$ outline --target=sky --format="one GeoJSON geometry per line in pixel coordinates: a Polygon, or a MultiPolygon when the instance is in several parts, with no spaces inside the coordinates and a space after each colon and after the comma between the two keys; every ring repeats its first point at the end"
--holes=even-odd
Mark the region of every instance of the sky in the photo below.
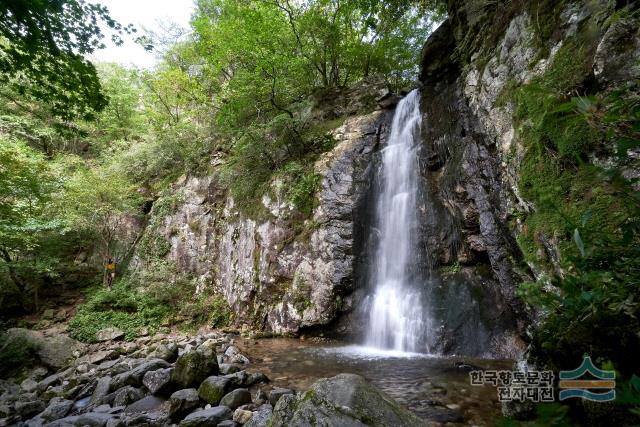
{"type": "MultiPolygon", "coordinates": [[[[143,29],[159,32],[161,28],[160,22],[172,22],[186,28],[188,27],[191,14],[194,8],[192,0],[89,0],[93,3],[99,3],[109,8],[111,17],[124,25],[133,24],[138,30],[138,34],[144,34],[143,29]]],[[[142,68],[152,68],[157,61],[155,53],[146,51],[140,46],[134,43],[131,38],[123,37],[126,41],[120,46],[115,46],[110,39],[110,32],[104,40],[107,49],[97,50],[90,58],[95,61],[104,62],[115,62],[127,66],[133,65],[142,68]]]]}

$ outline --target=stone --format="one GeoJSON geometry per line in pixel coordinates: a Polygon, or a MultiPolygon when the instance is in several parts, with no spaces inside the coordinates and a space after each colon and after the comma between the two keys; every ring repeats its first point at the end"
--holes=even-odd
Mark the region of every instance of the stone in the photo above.
{"type": "Polygon", "coordinates": [[[77,341],[63,334],[57,334],[53,336],[44,336],[43,332],[19,328],[11,328],[6,333],[7,339],[23,339],[34,348],[38,357],[45,366],[58,370],[66,366],[68,360],[74,356],[74,352],[81,351],[84,349],[84,345],[77,341]]]}
{"type": "Polygon", "coordinates": [[[269,404],[265,404],[260,406],[257,410],[253,412],[251,419],[245,424],[245,427],[271,427],[270,421],[271,421],[273,413],[273,407],[269,404]]]}
{"type": "Polygon", "coordinates": [[[181,418],[192,410],[200,405],[200,399],[197,390],[193,388],[176,391],[169,397],[169,413],[172,418],[181,418]]]}
{"type": "Polygon", "coordinates": [[[233,421],[243,425],[250,421],[253,415],[253,412],[251,411],[246,410],[242,409],[236,409],[234,412],[233,417],[233,421]]]}
{"type": "Polygon", "coordinates": [[[388,426],[401,427],[423,427],[426,423],[407,410],[403,408],[390,398],[370,384],[361,376],[353,374],[341,374],[334,377],[318,381],[311,386],[310,390],[298,397],[291,395],[282,396],[275,407],[271,423],[271,427],[292,427],[310,425],[327,425],[384,427],[388,426]]]}
{"type": "Polygon", "coordinates": [[[46,421],[50,421],[57,420],[64,417],[68,414],[72,407],[74,402],[72,401],[57,397],[54,397],[49,403],[46,409],[41,413],[40,413],[39,417],[46,421]]]}
{"type": "Polygon", "coordinates": [[[282,396],[287,395],[292,395],[294,394],[293,390],[284,388],[276,387],[269,391],[269,395],[268,399],[270,404],[274,407],[276,406],[277,402],[282,396]]]}
{"type": "Polygon", "coordinates": [[[131,404],[125,408],[125,413],[134,413],[147,412],[155,410],[161,407],[165,401],[165,400],[156,396],[147,396],[131,404]]]}
{"type": "Polygon", "coordinates": [[[246,385],[248,386],[260,383],[267,383],[270,381],[268,377],[264,374],[260,372],[253,372],[248,375],[248,377],[246,380],[246,385]]]}
{"type": "Polygon", "coordinates": [[[30,418],[32,416],[41,412],[45,409],[45,405],[43,401],[39,400],[33,400],[25,401],[19,400],[15,402],[14,408],[16,413],[18,414],[24,419],[30,418]]]}
{"type": "Polygon", "coordinates": [[[143,398],[145,395],[143,391],[137,388],[130,386],[126,386],[121,388],[114,392],[113,406],[126,406],[139,400],[143,398]]]}
{"type": "Polygon", "coordinates": [[[231,418],[233,413],[229,408],[222,406],[218,406],[195,412],[190,414],[179,423],[180,427],[203,427],[214,426],[223,421],[231,418]]]}
{"type": "Polygon", "coordinates": [[[235,365],[228,363],[223,363],[219,364],[219,370],[220,374],[225,375],[235,373],[240,371],[241,369],[235,365]]]}
{"type": "Polygon", "coordinates": [[[151,359],[143,362],[130,371],[127,371],[117,375],[113,379],[111,385],[111,391],[122,387],[126,385],[141,386],[143,377],[147,372],[170,367],[169,363],[161,359],[151,359]]]}
{"type": "Polygon", "coordinates": [[[169,418],[167,413],[160,408],[151,411],[128,414],[127,413],[124,420],[126,426],[140,426],[159,427],[163,427],[171,425],[169,418]]]}
{"type": "Polygon", "coordinates": [[[32,392],[36,390],[38,386],[38,382],[30,378],[26,378],[20,385],[23,390],[28,393],[32,392]]]}
{"type": "Polygon", "coordinates": [[[49,320],[53,320],[55,315],[55,310],[51,309],[47,309],[43,311],[42,315],[42,319],[49,320]]]}
{"type": "Polygon", "coordinates": [[[104,350],[92,352],[77,359],[75,363],[79,365],[83,363],[88,363],[93,365],[102,363],[102,362],[116,358],[118,356],[118,352],[114,350],[108,349],[110,350],[104,350]]]}
{"type": "Polygon", "coordinates": [[[150,357],[159,358],[171,363],[175,362],[178,357],[179,350],[178,345],[172,342],[170,343],[161,343],[157,345],[155,349],[150,355],[150,357]]]}
{"type": "Polygon", "coordinates": [[[96,333],[96,340],[100,342],[107,341],[111,341],[120,340],[124,338],[125,332],[118,328],[112,327],[108,327],[110,328],[105,328],[97,332],[96,333]]]}
{"type": "Polygon", "coordinates": [[[217,374],[218,370],[217,360],[214,355],[209,357],[199,351],[193,350],[185,353],[179,356],[175,364],[175,368],[171,377],[172,381],[184,388],[196,387],[209,376],[217,374]]]}
{"type": "Polygon", "coordinates": [[[627,17],[621,19],[615,20],[609,27],[600,42],[596,50],[594,61],[594,75],[601,84],[607,84],[638,80],[640,76],[640,19],[636,18],[627,17]]]}
{"type": "Polygon", "coordinates": [[[232,383],[230,379],[225,377],[210,376],[203,381],[198,389],[198,394],[202,400],[213,405],[217,405],[225,394],[230,390],[232,383]]]}
{"type": "Polygon", "coordinates": [[[99,404],[102,400],[109,392],[112,380],[111,376],[106,376],[98,379],[96,386],[92,394],[91,399],[91,403],[95,404],[99,404]]]}
{"type": "Polygon", "coordinates": [[[146,372],[143,378],[142,383],[152,394],[157,395],[165,394],[171,391],[172,382],[171,381],[171,373],[173,372],[173,368],[166,368],[153,371],[146,372]]]}
{"type": "Polygon", "coordinates": [[[236,422],[233,420],[225,420],[217,424],[217,427],[237,427],[241,425],[241,424],[236,422]]]}
{"type": "Polygon", "coordinates": [[[250,390],[240,388],[232,391],[227,394],[223,396],[219,403],[220,405],[229,407],[231,409],[235,409],[245,404],[252,402],[250,390]]]}
{"type": "Polygon", "coordinates": [[[37,390],[38,392],[42,392],[46,390],[50,387],[56,385],[60,383],[62,379],[62,375],[61,373],[57,373],[44,378],[43,380],[38,383],[37,390]]]}
{"type": "Polygon", "coordinates": [[[235,364],[248,364],[251,362],[250,361],[247,357],[242,354],[238,353],[233,356],[229,359],[230,363],[235,364]]]}
{"type": "Polygon", "coordinates": [[[245,371],[239,371],[232,374],[228,374],[223,377],[230,381],[231,385],[230,387],[233,388],[245,387],[251,385],[249,382],[250,378],[249,374],[245,371]]]}
{"type": "Polygon", "coordinates": [[[102,427],[106,425],[109,420],[115,418],[114,414],[93,412],[89,412],[75,417],[69,417],[58,420],[59,425],[64,425],[73,424],[71,425],[86,427],[84,426],[95,427],[102,427]],[[64,423],[65,420],[72,420],[68,423],[64,423]]]}

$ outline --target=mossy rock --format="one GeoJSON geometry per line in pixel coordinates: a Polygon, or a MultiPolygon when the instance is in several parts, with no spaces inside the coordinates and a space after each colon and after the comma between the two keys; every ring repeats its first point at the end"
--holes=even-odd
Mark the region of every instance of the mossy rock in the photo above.
{"type": "Polygon", "coordinates": [[[229,390],[231,383],[229,378],[212,376],[205,379],[200,386],[198,390],[198,394],[201,399],[212,405],[217,405],[229,390]]]}
{"type": "Polygon", "coordinates": [[[215,354],[213,356],[207,355],[199,351],[193,350],[185,353],[178,358],[171,378],[173,382],[184,388],[196,387],[209,376],[218,373],[218,366],[215,354]]]}
{"type": "Polygon", "coordinates": [[[291,395],[283,396],[276,405],[271,423],[272,427],[319,425],[353,426],[364,425],[379,427],[388,426],[405,427],[424,426],[425,422],[417,417],[370,384],[361,376],[353,374],[341,374],[332,378],[320,380],[313,385],[311,389],[298,398],[291,395]]]}

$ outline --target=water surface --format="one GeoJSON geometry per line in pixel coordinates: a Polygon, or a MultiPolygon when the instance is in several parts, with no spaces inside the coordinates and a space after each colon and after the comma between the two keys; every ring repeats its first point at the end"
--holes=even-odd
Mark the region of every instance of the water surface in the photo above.
{"type": "Polygon", "coordinates": [[[485,369],[510,370],[514,361],[478,359],[463,357],[440,357],[390,350],[382,350],[357,346],[346,346],[339,343],[319,343],[294,339],[277,338],[256,340],[242,339],[236,343],[251,357],[253,368],[268,375],[273,385],[305,390],[316,380],[342,373],[355,373],[361,375],[406,407],[426,420],[441,420],[455,412],[461,413],[465,420],[458,425],[491,426],[500,412],[496,389],[489,386],[470,386],[468,371],[454,366],[459,362],[485,369]],[[455,411],[451,411],[446,405],[459,405],[459,409],[454,406],[455,411]]]}

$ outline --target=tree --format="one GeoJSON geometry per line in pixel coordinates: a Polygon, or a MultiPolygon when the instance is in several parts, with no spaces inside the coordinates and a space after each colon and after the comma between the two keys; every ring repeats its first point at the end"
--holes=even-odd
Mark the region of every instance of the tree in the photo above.
{"type": "Polygon", "coordinates": [[[135,186],[124,176],[114,169],[94,164],[89,167],[72,160],[66,167],[74,170],[64,184],[63,191],[56,195],[55,199],[57,211],[68,230],[80,231],[95,238],[95,246],[106,266],[108,259],[124,260],[137,238],[136,234],[131,232],[129,225],[139,211],[140,199],[135,186]]]}
{"type": "Polygon", "coordinates": [[[119,140],[129,140],[140,137],[144,130],[142,115],[142,85],[139,72],[134,69],[128,69],[116,64],[98,64],[98,73],[104,93],[110,100],[103,110],[97,115],[95,123],[92,124],[91,131],[92,136],[108,143],[119,140]]]}
{"type": "Polygon", "coordinates": [[[105,46],[102,42],[104,35],[99,26],[102,22],[115,32],[112,38],[116,43],[122,43],[121,34],[136,32],[132,26],[123,26],[110,17],[107,8],[99,4],[91,4],[81,0],[5,0],[0,3],[0,85],[4,88],[0,93],[3,97],[10,97],[12,93],[30,97],[48,105],[53,114],[66,120],[80,117],[88,119],[107,105],[107,99],[101,92],[101,87],[94,65],[84,57],[105,46]]]}
{"type": "Polygon", "coordinates": [[[0,307],[5,294],[17,295],[22,307],[26,306],[25,297],[34,281],[27,281],[28,276],[32,278],[37,275],[45,260],[34,263],[30,255],[37,249],[42,233],[56,228],[57,222],[46,215],[51,193],[55,187],[55,177],[43,156],[20,141],[0,137],[0,274],[7,274],[8,282],[0,278],[0,307]]]}

